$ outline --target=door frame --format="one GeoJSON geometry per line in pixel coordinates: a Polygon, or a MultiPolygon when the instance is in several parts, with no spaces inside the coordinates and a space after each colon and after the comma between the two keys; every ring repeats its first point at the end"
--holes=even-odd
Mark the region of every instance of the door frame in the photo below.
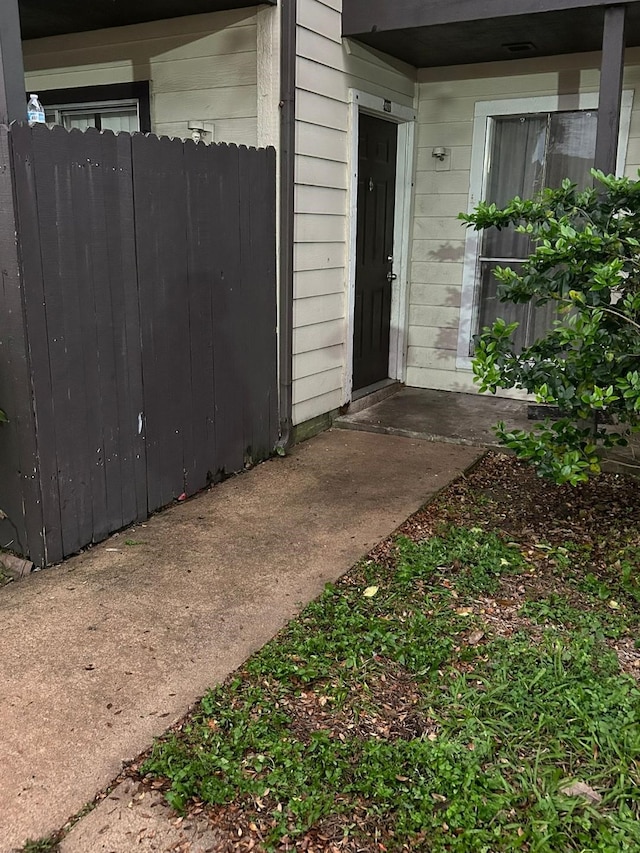
{"type": "Polygon", "coordinates": [[[409,267],[415,143],[415,125],[417,116],[414,109],[355,89],[349,89],[349,178],[347,291],[348,297],[346,355],[343,389],[345,404],[351,402],[353,387],[353,341],[355,321],[355,299],[358,183],[359,171],[359,116],[364,113],[389,121],[398,127],[393,249],[395,281],[392,292],[390,331],[389,378],[404,381],[406,362],[406,343],[408,318],[409,267]]]}

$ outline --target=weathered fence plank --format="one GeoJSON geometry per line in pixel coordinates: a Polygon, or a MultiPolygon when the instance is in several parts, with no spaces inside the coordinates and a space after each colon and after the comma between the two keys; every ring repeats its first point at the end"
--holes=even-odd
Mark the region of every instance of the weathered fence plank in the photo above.
{"type": "MultiPolygon", "coordinates": [[[[140,332],[140,322],[133,194],[132,137],[128,134],[119,134],[116,138],[115,161],[116,188],[114,193],[106,197],[106,214],[110,283],[115,315],[121,312],[124,319],[121,330],[121,336],[116,342],[116,380],[119,404],[119,448],[121,472],[122,506],[122,526],[146,518],[148,513],[146,478],[146,447],[144,433],[144,404],[140,332]]],[[[108,139],[108,135],[103,134],[103,139],[108,139]]]]}
{"type": "Polygon", "coordinates": [[[92,540],[92,518],[90,488],[90,467],[87,443],[87,405],[83,372],[83,334],[78,288],[76,236],[71,176],[72,166],[68,133],[60,127],[51,131],[34,133],[33,144],[45,308],[47,320],[51,390],[55,428],[55,445],[50,447],[39,445],[39,456],[54,454],[56,458],[63,548],[65,554],[73,553],[92,540]]]}
{"type": "MultiPolygon", "coordinates": [[[[45,297],[40,224],[37,205],[37,177],[35,165],[35,146],[40,137],[38,130],[31,131],[27,126],[16,125],[11,129],[16,205],[20,234],[22,278],[28,329],[30,357],[30,373],[38,427],[38,472],[41,491],[42,535],[42,559],[52,562],[60,560],[64,554],[58,481],[56,433],[50,365],[50,350],[45,297]]],[[[34,543],[30,542],[30,554],[34,560],[34,543]]]]}
{"type": "Polygon", "coordinates": [[[150,509],[166,505],[183,492],[183,425],[188,362],[188,316],[186,278],[185,210],[182,143],[164,138],[134,136],[132,143],[139,292],[141,318],[148,488],[148,504],[150,509]]]}
{"type": "MultiPolygon", "coordinates": [[[[121,256],[113,239],[113,227],[117,228],[119,211],[114,209],[113,199],[118,200],[120,185],[117,167],[118,163],[117,136],[107,133],[91,133],[91,159],[95,165],[90,188],[94,235],[97,244],[93,260],[93,272],[96,334],[99,357],[99,409],[102,427],[100,451],[105,480],[107,533],[124,525],[126,519],[135,516],[135,502],[130,500],[128,510],[124,511],[123,503],[128,494],[135,495],[132,472],[131,489],[125,489],[125,459],[136,424],[136,417],[126,397],[126,378],[128,369],[137,358],[137,346],[132,359],[127,359],[125,288],[132,287],[137,291],[137,280],[124,281],[121,256]]],[[[95,526],[94,538],[103,538],[95,526]]]]}
{"type": "Polygon", "coordinates": [[[185,491],[189,496],[215,480],[271,453],[277,438],[277,397],[275,255],[275,158],[273,152],[146,137],[16,126],[12,131],[13,175],[24,291],[24,310],[29,347],[39,466],[31,486],[30,531],[17,546],[41,563],[53,562],[173,501],[185,491]]]}
{"type": "Polygon", "coordinates": [[[240,286],[240,210],[239,177],[240,161],[238,148],[234,145],[218,147],[215,156],[218,164],[217,173],[216,213],[213,225],[217,238],[216,286],[214,293],[213,321],[214,325],[214,362],[216,397],[216,443],[218,454],[218,473],[229,473],[242,469],[244,462],[243,421],[244,378],[241,370],[244,342],[241,332],[243,328],[243,312],[247,307],[243,302],[240,286]]]}
{"type": "Polygon", "coordinates": [[[43,561],[45,557],[40,486],[38,472],[36,439],[29,360],[29,343],[23,319],[24,291],[24,279],[19,261],[19,248],[16,241],[18,211],[12,184],[10,138],[6,127],[0,125],[0,250],[1,266],[0,289],[0,317],[2,324],[0,339],[0,406],[7,414],[10,422],[0,427],[0,508],[7,517],[0,519],[0,546],[12,548],[22,553],[31,548],[36,559],[43,561]]]}
{"type": "Polygon", "coordinates": [[[104,365],[99,332],[101,307],[97,303],[99,290],[106,290],[108,279],[105,275],[104,228],[97,218],[104,182],[93,174],[100,169],[99,154],[96,150],[97,132],[84,134],[76,130],[66,134],[58,134],[66,149],[60,153],[69,163],[70,208],[61,211],[61,219],[69,235],[68,258],[73,267],[68,269],[65,278],[65,319],[69,321],[67,336],[78,356],[67,363],[66,370],[75,404],[69,416],[77,421],[77,432],[74,437],[77,471],[74,485],[69,484],[69,498],[87,515],[86,528],[80,527],[79,535],[86,542],[87,527],[92,541],[105,538],[110,529],[107,493],[103,423],[103,409],[109,406],[111,394],[101,381],[101,370],[104,365]]]}
{"type": "Polygon", "coordinates": [[[216,420],[215,401],[213,327],[213,295],[215,284],[215,261],[218,250],[218,236],[211,232],[215,214],[215,199],[214,184],[217,178],[212,166],[211,151],[205,146],[188,141],[184,149],[184,162],[187,197],[187,210],[186,219],[188,252],[187,265],[189,317],[190,390],[191,400],[191,451],[185,454],[187,493],[192,494],[203,488],[214,479],[213,465],[216,458],[215,424],[216,420]],[[210,460],[211,467],[201,465],[203,460],[210,460]]]}

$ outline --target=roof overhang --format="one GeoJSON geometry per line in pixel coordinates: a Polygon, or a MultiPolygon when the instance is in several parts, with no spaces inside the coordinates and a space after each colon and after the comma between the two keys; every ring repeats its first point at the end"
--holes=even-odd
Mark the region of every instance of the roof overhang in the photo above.
{"type": "Polygon", "coordinates": [[[520,0],[516,3],[512,0],[344,0],[343,19],[343,36],[350,37],[419,68],[486,62],[601,50],[605,8],[616,5],[627,5],[627,46],[640,46],[640,0],[629,0],[622,4],[617,0],[520,0]]]}
{"type": "MultiPolygon", "coordinates": [[[[80,3],[76,0],[19,0],[22,36],[24,40],[63,34],[108,28],[204,13],[253,7],[259,4],[254,0],[114,0],[80,3]]],[[[276,5],[277,0],[260,0],[262,4],[276,5]]]]}

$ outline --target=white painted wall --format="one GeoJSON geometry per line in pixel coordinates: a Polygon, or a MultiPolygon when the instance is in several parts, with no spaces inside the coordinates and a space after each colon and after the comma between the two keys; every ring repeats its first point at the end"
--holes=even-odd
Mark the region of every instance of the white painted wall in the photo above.
{"type": "Polygon", "coordinates": [[[28,91],[150,80],[152,129],[156,134],[182,137],[188,136],[187,121],[196,118],[215,124],[215,140],[255,146],[257,141],[257,51],[256,8],[252,8],[165,20],[137,25],[28,41],[23,44],[27,87],[28,91]]]}
{"type": "MultiPolygon", "coordinates": [[[[600,53],[424,70],[419,71],[418,144],[410,294],[410,311],[406,383],[411,386],[446,390],[475,391],[471,371],[456,368],[456,358],[466,230],[457,219],[457,214],[468,208],[474,108],[477,101],[552,95],[561,95],[567,109],[577,108],[575,93],[598,92],[600,53]],[[433,146],[443,146],[452,152],[442,165],[432,155],[433,146]]],[[[640,98],[635,97],[626,162],[626,174],[636,177],[640,163],[640,98]]],[[[640,85],[640,49],[628,50],[624,89],[637,90],[640,85]]]]}
{"type": "Polygon", "coordinates": [[[296,425],[343,405],[347,347],[347,269],[348,227],[349,89],[353,88],[408,106],[414,105],[416,72],[403,64],[378,55],[354,43],[343,43],[341,36],[341,0],[298,0],[297,53],[296,172],[294,295],[294,407],[293,420],[296,425]]]}

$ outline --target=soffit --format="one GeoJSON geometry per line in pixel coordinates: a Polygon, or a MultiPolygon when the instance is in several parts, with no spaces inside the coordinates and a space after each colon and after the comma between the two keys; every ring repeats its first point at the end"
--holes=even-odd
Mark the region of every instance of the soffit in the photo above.
{"type": "MultiPolygon", "coordinates": [[[[24,40],[63,34],[128,25],[203,13],[245,8],[256,6],[256,0],[103,0],[81,3],[76,0],[19,0],[22,35],[24,40]]],[[[262,0],[262,2],[275,5],[278,0],[262,0]]]]}
{"type": "MultiPolygon", "coordinates": [[[[599,51],[602,46],[604,10],[601,6],[578,9],[568,9],[476,20],[464,20],[410,28],[370,32],[345,32],[344,34],[418,68],[488,62],[520,58],[540,57],[579,52],[599,51]],[[507,45],[532,45],[528,50],[510,50],[507,45]]],[[[640,46],[640,3],[631,3],[628,8],[627,33],[627,46],[640,46]]]]}

